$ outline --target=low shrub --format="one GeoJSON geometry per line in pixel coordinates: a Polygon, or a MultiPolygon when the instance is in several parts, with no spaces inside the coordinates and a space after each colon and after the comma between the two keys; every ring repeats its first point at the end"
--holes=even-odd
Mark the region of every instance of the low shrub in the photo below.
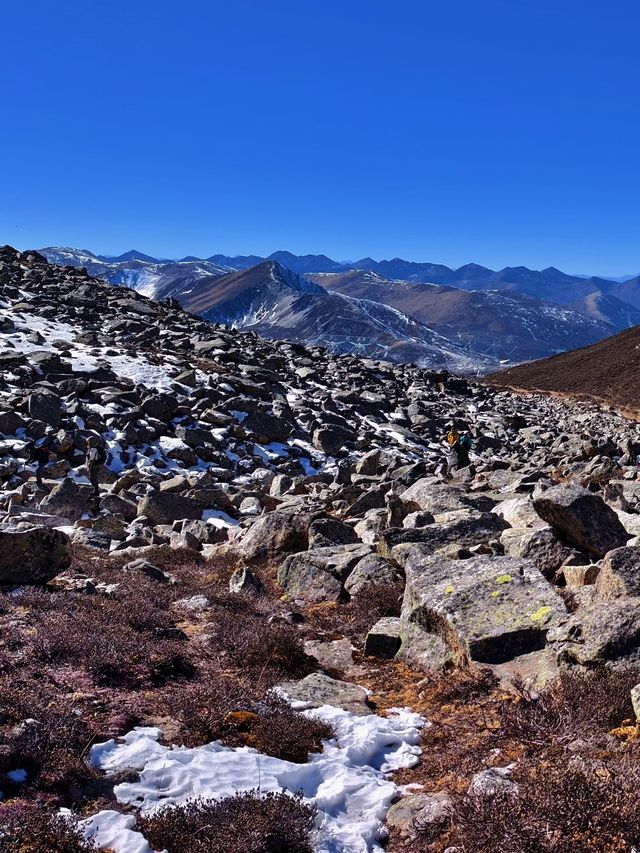
{"type": "Polygon", "coordinates": [[[637,667],[614,668],[587,674],[564,672],[540,693],[534,693],[520,684],[516,685],[519,695],[515,702],[505,702],[502,707],[500,736],[521,741],[531,750],[544,748],[553,744],[562,745],[583,737],[591,738],[595,735],[602,734],[619,725],[626,719],[634,717],[630,694],[631,689],[640,679],[640,673],[637,667]]]}
{"type": "Polygon", "coordinates": [[[635,760],[610,756],[606,762],[560,755],[553,761],[545,761],[536,766],[523,769],[513,777],[519,786],[517,793],[500,792],[487,796],[466,795],[454,805],[453,824],[457,844],[465,850],[487,853],[567,853],[620,853],[631,850],[640,843],[640,767],[635,760]]]}
{"type": "Polygon", "coordinates": [[[55,814],[43,807],[39,807],[30,803],[0,805],[0,853],[90,853],[96,849],[69,820],[55,814]]]}
{"type": "Polygon", "coordinates": [[[195,668],[188,658],[187,651],[167,614],[152,601],[146,602],[136,598],[108,599],[101,596],[66,596],[60,597],[56,605],[38,614],[33,645],[35,656],[45,662],[56,663],[72,662],[83,667],[99,686],[122,687],[133,689],[164,684],[168,678],[192,677],[195,668]]]}
{"type": "Polygon", "coordinates": [[[166,849],[171,853],[280,853],[312,853],[311,833],[315,825],[316,809],[305,804],[299,796],[293,797],[283,793],[260,794],[254,791],[215,801],[192,800],[178,806],[168,807],[138,821],[139,827],[154,850],[166,849]]]}
{"type": "Polygon", "coordinates": [[[306,716],[295,710],[283,699],[271,698],[259,710],[250,730],[252,745],[260,752],[285,760],[302,764],[308,760],[308,753],[322,751],[322,741],[330,739],[335,735],[330,725],[314,718],[306,716]]]}
{"type": "Polygon", "coordinates": [[[223,651],[230,664],[253,672],[263,686],[268,687],[284,676],[297,677],[307,674],[312,670],[311,659],[305,654],[303,639],[295,628],[284,624],[268,623],[264,616],[249,613],[237,613],[227,608],[218,608],[215,612],[216,627],[214,645],[217,650],[223,651]]]}
{"type": "Polygon", "coordinates": [[[351,614],[350,632],[364,634],[380,619],[386,617],[396,617],[400,615],[402,597],[404,585],[401,581],[394,584],[374,584],[365,588],[352,597],[349,607],[351,614]]]}

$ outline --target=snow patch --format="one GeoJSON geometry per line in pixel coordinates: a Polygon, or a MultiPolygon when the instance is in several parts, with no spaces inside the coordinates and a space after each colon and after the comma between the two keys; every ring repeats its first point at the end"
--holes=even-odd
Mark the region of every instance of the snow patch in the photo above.
{"type": "MultiPolygon", "coordinates": [[[[325,742],[323,752],[310,755],[307,763],[297,764],[261,754],[250,748],[229,748],[217,742],[194,748],[163,746],[158,742],[163,733],[155,727],[138,727],[119,741],[111,740],[91,747],[90,759],[93,766],[111,772],[132,768],[140,771],[139,781],[115,785],[116,801],[147,815],[162,807],[182,803],[191,798],[224,798],[259,787],[262,792],[300,792],[305,801],[317,805],[318,815],[315,843],[317,853],[371,853],[382,850],[380,843],[385,833],[382,822],[391,803],[397,797],[398,787],[386,776],[389,772],[414,765],[418,761],[420,733],[425,723],[420,716],[405,709],[393,709],[386,718],[373,715],[362,717],[332,706],[302,712],[330,723],[336,734],[335,739],[325,742]]],[[[82,823],[86,833],[102,843],[108,836],[108,845],[117,853],[150,853],[141,835],[134,830],[130,815],[117,817],[119,813],[104,811],[82,823]]]]}

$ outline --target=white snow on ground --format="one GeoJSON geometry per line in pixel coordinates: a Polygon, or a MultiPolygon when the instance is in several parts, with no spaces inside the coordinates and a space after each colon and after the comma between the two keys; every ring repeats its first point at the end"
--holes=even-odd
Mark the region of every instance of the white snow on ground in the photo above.
{"type": "MultiPolygon", "coordinates": [[[[336,732],[336,738],[325,742],[323,752],[310,755],[307,764],[297,764],[261,754],[250,748],[231,748],[215,742],[197,748],[171,747],[160,745],[161,730],[153,727],[138,727],[118,741],[110,740],[92,747],[90,757],[92,765],[108,772],[132,768],[139,771],[139,781],[115,785],[114,792],[118,802],[148,814],[161,807],[181,803],[191,798],[223,798],[258,788],[263,792],[301,792],[305,801],[317,805],[318,817],[315,844],[317,853],[371,853],[382,850],[379,843],[384,837],[383,821],[390,804],[397,797],[398,788],[386,774],[399,768],[412,766],[418,761],[420,732],[425,723],[420,716],[407,710],[394,709],[386,719],[377,715],[357,716],[332,706],[302,712],[330,723],[336,732]]],[[[104,811],[81,823],[86,834],[99,844],[111,848],[117,853],[150,853],[150,849],[128,815],[104,811]]]]}
{"type": "Polygon", "coordinates": [[[66,323],[20,312],[14,319],[16,331],[4,334],[3,340],[12,342],[17,351],[26,353],[46,349],[56,340],[69,342],[70,360],[75,371],[95,370],[101,362],[113,370],[118,376],[130,379],[134,382],[161,391],[171,389],[174,380],[166,367],[152,364],[136,354],[126,355],[113,355],[112,348],[101,346],[91,346],[75,342],[78,332],[78,328],[66,323]],[[41,343],[33,343],[27,340],[27,336],[38,331],[45,340],[41,343]]]}
{"type": "Polygon", "coordinates": [[[201,517],[202,521],[209,523],[216,527],[227,527],[227,528],[236,526],[240,523],[223,511],[219,510],[210,510],[204,510],[201,517]]]}
{"type": "Polygon", "coordinates": [[[80,822],[80,826],[87,838],[95,843],[100,847],[124,853],[155,853],[142,834],[135,830],[136,820],[133,815],[127,815],[114,810],[103,810],[91,818],[80,822]]]}

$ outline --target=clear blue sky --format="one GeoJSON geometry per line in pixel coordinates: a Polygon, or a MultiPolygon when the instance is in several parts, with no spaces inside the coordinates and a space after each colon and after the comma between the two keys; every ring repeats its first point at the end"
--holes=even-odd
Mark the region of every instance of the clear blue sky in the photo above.
{"type": "Polygon", "coordinates": [[[613,275],[640,272],[640,50],[640,4],[635,0],[397,0],[207,0],[4,0],[0,60],[0,240],[20,247],[67,244],[113,254],[133,247],[162,256],[217,253],[324,252],[339,259],[400,257],[459,265],[472,260],[494,267],[516,264],[613,275]]]}

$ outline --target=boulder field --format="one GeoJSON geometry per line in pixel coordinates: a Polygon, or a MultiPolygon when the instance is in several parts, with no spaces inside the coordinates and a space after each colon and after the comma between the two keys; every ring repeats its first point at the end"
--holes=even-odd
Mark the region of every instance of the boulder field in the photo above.
{"type": "Polygon", "coordinates": [[[123,552],[142,567],[149,547],[192,549],[211,561],[232,560],[240,567],[234,583],[259,595],[263,581],[274,580],[294,611],[310,604],[345,601],[382,587],[403,588],[401,615],[370,626],[366,652],[382,658],[397,657],[426,672],[481,664],[495,667],[540,658],[540,667],[593,666],[637,656],[640,639],[640,483],[637,478],[640,431],[636,423],[592,404],[570,404],[540,395],[523,395],[422,368],[343,356],[212,325],[182,310],[174,300],[154,302],[128,289],[104,284],[78,268],[51,266],[39,254],[0,250],[0,583],[43,584],[65,572],[74,543],[104,555],[123,552]],[[451,467],[445,440],[450,421],[474,439],[468,468],[451,467]],[[98,495],[89,481],[85,451],[97,436],[108,454],[98,473],[98,495]],[[37,485],[31,446],[45,437],[50,457],[42,467],[42,486],[37,485]]]}

